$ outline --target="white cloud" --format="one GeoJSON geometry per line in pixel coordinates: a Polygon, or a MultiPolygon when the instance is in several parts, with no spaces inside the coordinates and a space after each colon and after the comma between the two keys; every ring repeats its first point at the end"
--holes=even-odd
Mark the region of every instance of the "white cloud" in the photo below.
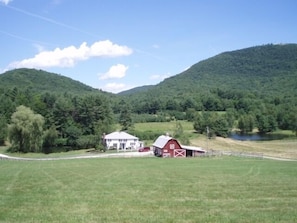
{"type": "Polygon", "coordinates": [[[24,67],[29,68],[36,68],[59,67],[71,67],[75,65],[79,61],[87,60],[92,57],[111,57],[126,56],[132,54],[132,50],[126,46],[122,46],[115,44],[108,40],[103,41],[99,41],[94,43],[89,47],[85,41],[79,47],[71,46],[62,49],[58,48],[51,51],[44,51],[39,53],[31,58],[25,59],[21,61],[17,61],[9,64],[8,68],[20,68],[24,67]]]}
{"type": "Polygon", "coordinates": [[[13,1],[11,0],[0,0],[0,2],[6,5],[7,5],[11,2],[13,1]]]}
{"type": "Polygon", "coordinates": [[[112,66],[107,73],[103,74],[102,73],[99,77],[100,80],[112,79],[117,78],[119,78],[117,79],[125,77],[126,73],[127,69],[128,71],[128,66],[126,66],[122,64],[119,64],[112,66]]]}

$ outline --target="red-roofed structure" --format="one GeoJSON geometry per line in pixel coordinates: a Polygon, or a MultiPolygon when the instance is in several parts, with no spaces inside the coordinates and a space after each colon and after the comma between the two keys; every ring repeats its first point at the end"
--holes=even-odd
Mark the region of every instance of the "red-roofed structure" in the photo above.
{"type": "Polygon", "coordinates": [[[157,138],[157,139],[153,144],[154,154],[159,157],[186,157],[186,150],[182,148],[178,141],[171,137],[162,135],[157,138]]]}
{"type": "Polygon", "coordinates": [[[160,135],[153,144],[153,149],[155,156],[162,157],[195,157],[205,153],[206,151],[200,147],[188,146],[182,145],[175,139],[166,135],[160,135]]]}

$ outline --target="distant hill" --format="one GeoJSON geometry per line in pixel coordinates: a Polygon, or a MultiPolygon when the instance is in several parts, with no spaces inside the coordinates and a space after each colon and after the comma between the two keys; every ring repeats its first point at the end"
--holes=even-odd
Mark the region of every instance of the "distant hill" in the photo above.
{"type": "Polygon", "coordinates": [[[140,92],[144,92],[154,87],[156,85],[147,85],[139,87],[138,87],[124,91],[123,91],[117,94],[120,95],[128,95],[135,94],[140,92]]]}
{"type": "Polygon", "coordinates": [[[280,45],[268,44],[270,45],[257,46],[223,53],[197,63],[192,66],[187,70],[181,73],[166,79],[158,85],[151,87],[144,92],[139,90],[137,91],[130,90],[129,98],[134,99],[149,95],[153,97],[168,97],[181,99],[201,93],[207,93],[211,90],[220,89],[231,91],[240,91],[253,92],[259,95],[276,95],[280,93],[285,94],[292,94],[297,95],[297,44],[288,44],[280,45]]]}
{"type": "Polygon", "coordinates": [[[76,94],[88,93],[95,92],[99,92],[99,90],[95,89],[80,82],[64,76],[58,74],[46,72],[47,71],[33,69],[21,68],[22,69],[17,69],[6,72],[0,75],[0,88],[5,89],[19,88],[20,89],[28,89],[39,92],[65,93],[66,92],[76,94]]]}
{"type": "Polygon", "coordinates": [[[38,92],[64,93],[66,92],[75,94],[90,93],[97,93],[114,96],[112,98],[131,100],[140,104],[147,98],[165,100],[172,99],[181,101],[187,98],[200,97],[215,91],[223,91],[224,94],[229,91],[236,92],[238,91],[243,92],[252,93],[258,97],[275,96],[281,95],[284,96],[297,97],[297,44],[286,44],[280,45],[268,44],[270,45],[257,46],[223,53],[197,63],[192,66],[187,70],[181,73],[166,79],[157,85],[151,85],[139,87],[122,92],[116,95],[98,90],[67,77],[61,75],[40,70],[22,68],[8,71],[0,75],[0,89],[7,89],[18,88],[23,90],[28,89],[38,92]]]}

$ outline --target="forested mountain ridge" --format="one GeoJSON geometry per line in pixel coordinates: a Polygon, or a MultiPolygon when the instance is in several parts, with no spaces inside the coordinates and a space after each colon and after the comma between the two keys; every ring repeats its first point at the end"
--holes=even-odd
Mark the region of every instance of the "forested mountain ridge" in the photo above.
{"type": "Polygon", "coordinates": [[[117,94],[119,95],[128,95],[135,94],[140,92],[144,92],[152,88],[154,88],[154,85],[144,85],[146,86],[135,87],[135,88],[120,92],[120,93],[117,94]]]}
{"type": "MultiPolygon", "coordinates": [[[[23,152],[53,152],[57,148],[73,149],[103,147],[100,136],[104,133],[115,130],[115,123],[121,125],[123,130],[144,139],[154,140],[159,132],[133,132],[133,123],[140,122],[162,122],[174,120],[186,120],[192,122],[195,132],[226,137],[232,129],[236,128],[243,132],[252,132],[255,128],[261,133],[269,133],[278,129],[291,130],[297,134],[297,44],[275,45],[271,44],[223,53],[206,60],[199,62],[180,74],[166,79],[158,85],[141,87],[124,92],[118,95],[97,90],[72,79],[56,74],[34,69],[18,69],[6,72],[0,75],[0,146],[8,139],[12,145],[9,150],[23,152]]],[[[188,143],[179,126],[174,136],[180,137],[188,143]]]]}
{"type": "MultiPolygon", "coordinates": [[[[296,95],[297,87],[297,44],[290,44],[278,45],[268,44],[270,45],[257,46],[223,53],[197,63],[192,66],[187,70],[181,73],[166,79],[156,86],[145,91],[140,94],[165,96],[169,95],[172,97],[181,99],[196,93],[206,93],[211,90],[218,89],[226,91],[232,90],[247,91],[263,95],[283,93],[290,91],[296,95]]],[[[139,97],[139,91],[135,93],[132,90],[129,96],[139,97]]]]}
{"type": "Polygon", "coordinates": [[[17,88],[21,90],[25,90],[28,89],[32,91],[38,92],[63,93],[67,92],[68,93],[80,94],[85,93],[95,92],[99,92],[99,90],[95,89],[80,82],[67,77],[61,75],[40,70],[33,69],[21,68],[22,69],[17,69],[6,72],[0,75],[0,88],[5,89],[10,89],[17,88]]]}

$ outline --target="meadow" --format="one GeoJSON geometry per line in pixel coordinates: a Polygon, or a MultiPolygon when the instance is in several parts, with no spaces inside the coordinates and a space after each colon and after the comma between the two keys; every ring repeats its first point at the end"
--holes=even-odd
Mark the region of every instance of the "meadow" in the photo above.
{"type": "Polygon", "coordinates": [[[147,222],[262,222],[297,222],[297,166],[295,161],[289,162],[260,159],[254,159],[220,156],[222,157],[167,159],[153,157],[139,158],[107,158],[41,161],[18,161],[0,160],[0,222],[122,222],[132,223],[147,222]]]}
{"type": "MultiPolygon", "coordinates": [[[[191,145],[200,147],[204,148],[208,150],[227,151],[233,151],[251,153],[258,153],[263,155],[276,157],[283,158],[287,158],[297,160],[297,138],[292,131],[277,131],[271,134],[283,135],[284,139],[278,140],[254,141],[245,141],[233,140],[229,138],[216,137],[208,140],[206,135],[197,134],[194,130],[192,122],[182,121],[177,121],[182,125],[184,134],[189,138],[191,145]]],[[[163,122],[141,123],[136,123],[134,128],[140,131],[148,131],[153,130],[159,132],[168,133],[172,136],[176,128],[176,122],[163,122]]],[[[154,141],[149,141],[145,143],[150,146],[154,141]]]]}

